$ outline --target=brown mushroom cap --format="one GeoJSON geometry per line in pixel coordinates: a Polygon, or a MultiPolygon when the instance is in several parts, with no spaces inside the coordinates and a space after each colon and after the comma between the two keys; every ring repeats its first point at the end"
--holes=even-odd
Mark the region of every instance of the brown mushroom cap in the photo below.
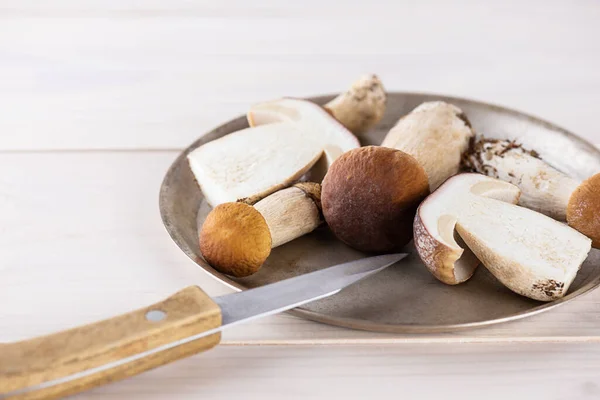
{"type": "Polygon", "coordinates": [[[271,237],[268,226],[263,216],[253,207],[244,203],[237,202],[220,204],[209,213],[201,229],[199,237],[202,255],[210,265],[220,272],[237,277],[248,276],[258,271],[271,252],[271,237]]]}
{"type": "Polygon", "coordinates": [[[567,221],[569,225],[591,239],[593,247],[600,248],[600,172],[584,181],[573,193],[570,198],[567,208],[567,221]]]}
{"type": "Polygon", "coordinates": [[[397,250],[408,243],[412,237],[413,221],[417,207],[429,192],[428,180],[425,171],[413,157],[399,150],[377,146],[366,146],[346,152],[332,164],[322,184],[322,204],[324,217],[330,228],[339,239],[355,249],[370,252],[384,252],[397,250]]]}

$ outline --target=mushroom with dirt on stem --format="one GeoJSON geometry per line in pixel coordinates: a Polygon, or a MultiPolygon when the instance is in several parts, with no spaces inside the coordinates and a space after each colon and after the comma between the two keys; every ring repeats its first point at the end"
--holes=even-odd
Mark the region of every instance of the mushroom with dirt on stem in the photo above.
{"type": "Polygon", "coordinates": [[[382,146],[394,148],[405,152],[413,156],[423,167],[427,173],[431,192],[440,185],[449,177],[458,173],[462,154],[468,149],[470,138],[475,134],[467,118],[461,109],[454,105],[441,101],[424,102],[406,115],[400,118],[396,124],[388,133],[382,142],[382,146]]]}
{"type": "Polygon", "coordinates": [[[593,247],[600,248],[600,173],[594,175],[583,181],[571,177],[557,170],[544,161],[536,151],[526,149],[514,141],[480,138],[473,139],[468,151],[464,154],[462,164],[466,170],[475,172],[494,177],[518,186],[521,191],[520,205],[542,213],[560,221],[565,221],[572,227],[592,239],[593,247]]]}
{"type": "Polygon", "coordinates": [[[458,284],[469,279],[480,261],[499,281],[514,292],[536,300],[549,301],[564,297],[591,248],[591,241],[579,232],[547,216],[517,205],[521,191],[513,184],[479,174],[465,173],[450,178],[419,205],[414,224],[414,242],[421,259],[433,275],[446,284],[458,284]]]}
{"type": "Polygon", "coordinates": [[[309,182],[303,182],[276,192],[252,205],[242,202],[235,202],[220,204],[209,213],[203,224],[199,235],[200,249],[203,256],[210,265],[220,272],[237,277],[248,276],[257,272],[270,254],[272,249],[308,233],[317,228],[323,221],[320,202],[320,184],[309,182]]]}

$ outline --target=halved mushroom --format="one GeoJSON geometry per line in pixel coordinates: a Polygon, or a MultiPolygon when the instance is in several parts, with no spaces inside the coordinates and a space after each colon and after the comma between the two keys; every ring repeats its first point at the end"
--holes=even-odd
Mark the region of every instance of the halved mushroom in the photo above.
{"type": "Polygon", "coordinates": [[[473,140],[469,150],[465,154],[463,158],[463,166],[466,170],[477,172],[509,182],[519,187],[522,193],[519,204],[561,221],[567,221],[570,226],[592,239],[594,247],[600,247],[600,173],[593,176],[582,182],[572,178],[552,167],[542,160],[537,152],[525,149],[514,141],[481,138],[477,141],[473,140]]]}
{"type": "Polygon", "coordinates": [[[359,142],[353,134],[329,113],[323,108],[316,104],[306,100],[289,98],[284,98],[278,100],[259,104],[252,107],[247,116],[251,126],[258,127],[266,124],[281,123],[295,124],[300,131],[304,133],[307,140],[318,144],[323,151],[323,155],[320,161],[313,168],[311,172],[311,180],[318,182],[322,180],[333,161],[345,152],[361,146],[359,142]]]}
{"type": "MultiPolygon", "coordinates": [[[[358,135],[366,131],[378,123],[382,118],[385,112],[387,96],[381,80],[375,74],[363,75],[351,85],[349,90],[341,94],[326,104],[324,108],[331,114],[344,126],[354,134],[358,135]]],[[[277,110],[281,100],[259,104],[250,108],[247,116],[250,126],[257,126],[277,120],[285,119],[294,120],[295,115],[286,110],[277,110]],[[285,115],[278,115],[281,111],[285,115]]]]}
{"type": "Polygon", "coordinates": [[[251,205],[244,202],[236,202],[220,204],[211,211],[204,222],[199,235],[200,247],[202,254],[208,263],[220,272],[237,277],[248,276],[258,271],[269,255],[272,249],[310,232],[317,228],[323,222],[320,203],[320,184],[303,182],[277,192],[251,205]]]}
{"type": "Polygon", "coordinates": [[[444,283],[457,284],[470,278],[478,264],[477,258],[502,283],[516,293],[541,301],[550,301],[564,296],[591,248],[591,241],[579,232],[540,213],[515,205],[521,193],[517,187],[509,183],[478,174],[466,173],[450,178],[424,201],[418,209],[414,225],[415,245],[421,258],[433,275],[444,283]],[[468,249],[461,246],[460,241],[464,241],[468,249]],[[475,256],[470,255],[469,248],[475,256]]]}
{"type": "Polygon", "coordinates": [[[413,156],[423,167],[427,173],[431,192],[440,185],[449,177],[459,172],[461,156],[468,148],[470,139],[474,134],[469,122],[461,109],[453,105],[440,101],[422,103],[407,115],[402,117],[386,136],[381,146],[394,148],[405,152],[413,156]]]}
{"type": "Polygon", "coordinates": [[[205,144],[194,150],[187,156],[190,167],[208,203],[212,206],[244,199],[252,203],[276,191],[292,184],[308,171],[319,159],[323,152],[322,144],[314,140],[310,136],[299,130],[295,123],[283,122],[241,130],[205,144]]]}

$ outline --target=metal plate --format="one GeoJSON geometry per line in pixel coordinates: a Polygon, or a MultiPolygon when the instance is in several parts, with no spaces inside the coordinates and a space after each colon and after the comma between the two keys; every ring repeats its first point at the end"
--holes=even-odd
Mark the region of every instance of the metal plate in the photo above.
{"type": "MultiPolygon", "coordinates": [[[[600,251],[593,250],[581,269],[567,296],[551,303],[542,303],[519,296],[503,286],[483,267],[479,267],[472,279],[462,285],[448,286],[438,281],[427,271],[412,247],[408,245],[406,250],[412,254],[408,259],[332,297],[317,301],[291,311],[295,315],[320,322],[352,328],[384,332],[442,332],[483,326],[525,317],[544,311],[584,294],[600,284],[600,251]]],[[[217,128],[194,143],[177,158],[167,173],[160,191],[160,208],[164,224],[176,244],[198,265],[221,282],[240,291],[365,256],[336,240],[325,226],[310,234],[275,249],[259,272],[250,277],[238,279],[222,275],[210,267],[201,257],[198,241],[198,230],[209,210],[189,168],[185,157],[190,151],[207,142],[248,126],[245,117],[240,117],[217,128]]],[[[464,110],[477,133],[496,138],[516,139],[527,147],[536,149],[542,157],[557,168],[576,177],[584,178],[600,171],[600,151],[576,136],[548,122],[505,108],[464,99],[417,93],[389,93],[387,111],[381,123],[375,129],[359,138],[363,144],[380,144],[385,135],[398,119],[424,101],[444,100],[455,104],[464,110]]],[[[322,105],[335,96],[323,96],[309,99],[322,105]]]]}

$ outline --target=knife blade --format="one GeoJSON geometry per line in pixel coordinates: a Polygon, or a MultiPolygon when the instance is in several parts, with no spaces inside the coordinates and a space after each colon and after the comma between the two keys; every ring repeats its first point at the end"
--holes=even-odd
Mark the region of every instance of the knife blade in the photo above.
{"type": "Polygon", "coordinates": [[[280,312],[335,294],[344,288],[382,270],[404,258],[408,254],[389,254],[365,258],[334,266],[281,281],[261,287],[219,297],[212,299],[221,307],[223,324],[222,329],[233,325],[280,312]]]}
{"type": "Polygon", "coordinates": [[[34,398],[54,398],[78,392],[101,384],[133,375],[182,357],[173,355],[178,349],[192,347],[193,352],[178,351],[187,355],[210,348],[218,343],[223,329],[258,318],[288,310],[310,302],[336,294],[344,288],[380,271],[404,258],[408,254],[391,254],[365,258],[334,266],[249,290],[210,299],[199,288],[193,287],[201,294],[191,304],[198,306],[206,315],[198,317],[198,309],[183,316],[188,319],[178,318],[178,324],[172,322],[165,328],[188,327],[196,320],[200,332],[171,340],[167,337],[157,346],[97,365],[99,349],[91,352],[94,357],[88,355],[90,347],[105,350],[115,346],[118,351],[122,347],[128,348],[144,339],[147,346],[148,325],[155,321],[147,315],[152,312],[158,312],[168,322],[168,316],[179,311],[170,309],[176,295],[179,304],[189,300],[189,291],[183,294],[185,290],[157,305],[135,312],[87,326],[24,342],[5,345],[0,353],[0,399],[23,398],[31,394],[42,394],[34,398]],[[42,349],[48,347],[46,353],[51,359],[45,368],[58,370],[45,371],[43,362],[32,371],[27,366],[20,370],[18,366],[28,364],[27,356],[31,357],[32,349],[42,349]],[[129,332],[113,334],[105,331],[111,327],[127,325],[131,325],[129,332]],[[70,373],[57,377],[60,361],[68,365],[62,368],[70,373]],[[193,347],[195,343],[215,337],[208,345],[193,347]],[[145,317],[146,321],[132,324],[131,318],[145,317]],[[74,368],[90,364],[94,366],[73,372],[74,368]],[[98,347],[94,340],[105,340],[112,339],[98,347]],[[74,347],[81,354],[69,354],[69,347],[74,347]],[[82,340],[83,344],[76,346],[72,342],[82,340]],[[207,317],[206,308],[214,305],[207,317]],[[110,371],[117,372],[110,376],[110,371]],[[207,325],[208,319],[212,325],[207,325]]]}

